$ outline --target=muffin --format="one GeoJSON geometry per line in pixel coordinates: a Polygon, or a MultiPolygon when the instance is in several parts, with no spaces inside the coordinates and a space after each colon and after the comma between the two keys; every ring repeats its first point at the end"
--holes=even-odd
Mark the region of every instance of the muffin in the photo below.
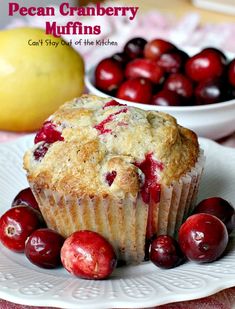
{"type": "Polygon", "coordinates": [[[204,163],[203,151],[200,150],[196,134],[188,129],[181,127],[171,115],[154,111],[147,111],[132,107],[123,105],[109,98],[102,98],[90,95],[84,95],[66,103],[47,120],[36,136],[33,148],[27,151],[24,157],[24,166],[30,186],[34,194],[47,225],[65,237],[78,230],[91,230],[102,234],[113,246],[119,259],[128,263],[139,263],[145,259],[146,245],[153,235],[167,234],[177,237],[177,232],[182,222],[190,213],[194,207],[204,163]]]}

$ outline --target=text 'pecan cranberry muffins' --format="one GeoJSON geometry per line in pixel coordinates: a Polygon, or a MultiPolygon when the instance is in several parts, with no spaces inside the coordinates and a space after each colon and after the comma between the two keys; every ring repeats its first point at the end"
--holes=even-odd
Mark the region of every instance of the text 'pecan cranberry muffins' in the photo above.
{"type": "Polygon", "coordinates": [[[190,214],[194,206],[204,162],[203,152],[199,147],[197,137],[193,132],[178,125],[175,119],[169,115],[153,111],[146,111],[136,108],[119,104],[115,101],[90,95],[85,95],[65,104],[46,121],[41,130],[36,134],[34,147],[26,152],[24,159],[24,166],[27,172],[27,177],[48,227],[56,230],[66,238],[74,231],[84,229],[95,231],[106,237],[114,247],[119,259],[129,263],[139,263],[145,259],[145,243],[155,234],[175,235],[184,219],[190,214]]]}

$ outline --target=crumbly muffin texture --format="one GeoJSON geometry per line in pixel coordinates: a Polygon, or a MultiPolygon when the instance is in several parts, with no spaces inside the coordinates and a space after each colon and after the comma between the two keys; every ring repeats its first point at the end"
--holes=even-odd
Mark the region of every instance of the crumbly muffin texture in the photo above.
{"type": "Polygon", "coordinates": [[[196,163],[199,153],[199,147],[196,134],[189,130],[178,125],[175,119],[167,114],[155,111],[147,111],[132,107],[119,104],[110,98],[102,98],[90,95],[85,95],[65,104],[49,118],[55,129],[62,134],[62,140],[47,144],[47,150],[43,156],[35,159],[35,150],[42,146],[43,142],[36,143],[32,149],[26,152],[24,159],[24,164],[29,181],[35,181],[43,188],[78,196],[89,195],[113,195],[119,198],[129,197],[135,199],[144,186],[149,185],[154,181],[160,184],[169,185],[173,181],[178,179],[189,171],[196,163]]]}

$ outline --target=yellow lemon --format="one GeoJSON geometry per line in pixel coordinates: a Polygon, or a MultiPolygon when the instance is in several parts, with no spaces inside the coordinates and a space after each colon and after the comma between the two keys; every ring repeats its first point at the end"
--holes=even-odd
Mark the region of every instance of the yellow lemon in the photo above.
{"type": "Polygon", "coordinates": [[[62,104],[66,101],[82,94],[84,87],[84,63],[82,57],[61,39],[45,34],[43,30],[35,28],[17,28],[13,29],[0,31],[0,129],[14,131],[32,131],[38,129],[44,120],[62,104]]]}

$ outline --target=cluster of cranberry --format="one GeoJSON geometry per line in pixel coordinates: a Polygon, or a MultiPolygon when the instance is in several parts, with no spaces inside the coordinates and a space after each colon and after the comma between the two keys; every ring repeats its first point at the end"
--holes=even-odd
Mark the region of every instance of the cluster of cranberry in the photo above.
{"type": "MultiPolygon", "coordinates": [[[[117,265],[117,259],[113,248],[109,242],[103,237],[97,233],[86,230],[77,231],[72,234],[65,240],[60,234],[53,230],[46,227],[41,214],[37,203],[29,187],[18,193],[12,203],[12,207],[3,214],[0,219],[0,240],[3,245],[14,252],[24,252],[29,261],[40,267],[49,269],[63,265],[67,271],[81,278],[90,279],[103,279],[109,277],[117,265]]],[[[171,268],[177,266],[187,259],[196,262],[211,262],[219,258],[224,252],[227,246],[229,240],[228,236],[235,226],[235,213],[233,207],[225,200],[219,197],[213,197],[204,200],[197,206],[193,215],[188,218],[180,228],[178,242],[172,237],[165,235],[161,235],[152,239],[149,251],[149,258],[156,265],[162,268],[171,268]]]]}
{"type": "Polygon", "coordinates": [[[96,67],[95,72],[95,86],[102,91],[117,98],[133,102],[163,106],[175,106],[200,105],[216,103],[226,101],[235,98],[235,59],[229,62],[223,52],[218,49],[211,47],[206,48],[192,57],[169,42],[161,39],[155,39],[148,42],[142,38],[133,38],[124,45],[124,50],[100,61],[96,67]]]}
{"type": "Polygon", "coordinates": [[[194,262],[201,263],[212,262],[218,259],[224,253],[229,241],[229,235],[235,227],[235,210],[228,201],[220,197],[211,197],[201,201],[196,207],[193,214],[181,225],[178,235],[178,242],[172,237],[165,235],[161,235],[153,239],[150,249],[150,260],[156,265],[163,268],[171,268],[179,265],[187,259],[194,262]]]}

